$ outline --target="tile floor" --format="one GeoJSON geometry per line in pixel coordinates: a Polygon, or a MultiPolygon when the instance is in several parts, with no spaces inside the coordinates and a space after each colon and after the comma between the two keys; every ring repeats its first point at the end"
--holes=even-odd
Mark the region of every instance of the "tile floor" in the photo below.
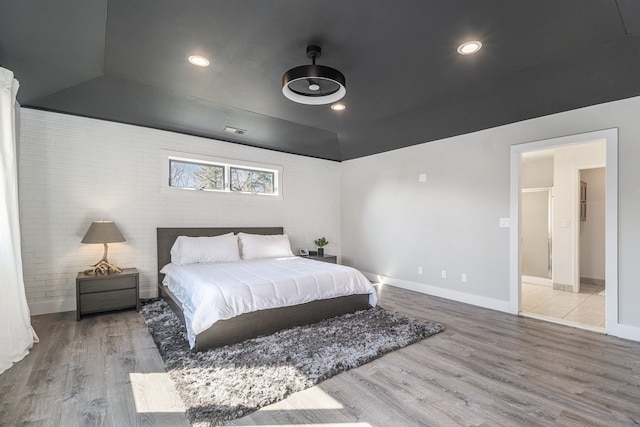
{"type": "Polygon", "coordinates": [[[567,292],[556,290],[549,286],[522,283],[522,302],[521,311],[527,313],[584,325],[590,327],[605,328],[605,304],[604,287],[597,285],[582,284],[580,293],[567,292]]]}

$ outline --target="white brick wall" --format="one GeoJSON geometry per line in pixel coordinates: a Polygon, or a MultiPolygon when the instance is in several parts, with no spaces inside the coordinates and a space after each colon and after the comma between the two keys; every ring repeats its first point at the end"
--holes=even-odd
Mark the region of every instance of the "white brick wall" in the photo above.
{"type": "Polygon", "coordinates": [[[81,244],[82,237],[93,220],[105,219],[114,220],[128,241],[109,245],[109,260],[121,267],[137,267],[141,275],[141,297],[150,297],[156,294],[156,227],[193,226],[283,226],[290,237],[294,251],[301,247],[314,248],[313,240],[324,235],[331,242],[326,251],[340,256],[340,167],[338,163],[157,130],[22,108],[19,148],[19,177],[23,262],[26,292],[32,314],[75,310],[75,275],[99,260],[102,254],[102,246],[81,244]],[[283,166],[283,200],[203,193],[167,194],[160,192],[161,178],[160,149],[173,150],[283,166]]]}

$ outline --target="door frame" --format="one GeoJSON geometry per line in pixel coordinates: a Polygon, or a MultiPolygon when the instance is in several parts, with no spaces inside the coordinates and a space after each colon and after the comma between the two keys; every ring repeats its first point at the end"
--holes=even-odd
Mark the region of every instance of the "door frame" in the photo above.
{"type": "Polygon", "coordinates": [[[509,308],[511,313],[519,314],[521,306],[521,218],[520,210],[521,200],[521,163],[522,153],[532,151],[573,145],[604,140],[606,148],[605,194],[605,225],[605,283],[605,329],[607,333],[615,332],[619,328],[618,313],[618,128],[608,129],[519,144],[511,146],[510,185],[510,215],[511,219],[510,238],[510,295],[509,308]]]}

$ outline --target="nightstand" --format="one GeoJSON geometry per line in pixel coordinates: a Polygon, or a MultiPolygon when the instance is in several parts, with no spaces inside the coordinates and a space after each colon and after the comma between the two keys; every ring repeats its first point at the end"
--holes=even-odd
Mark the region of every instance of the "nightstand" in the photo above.
{"type": "Polygon", "coordinates": [[[305,258],[325,262],[337,264],[337,257],[338,256],[325,254],[326,255],[321,256],[315,255],[306,256],[305,258]]]}
{"type": "Polygon", "coordinates": [[[139,274],[137,268],[126,268],[120,273],[89,275],[82,272],[78,273],[76,280],[76,286],[77,320],[79,321],[82,315],[92,313],[115,310],[126,308],[136,308],[138,311],[140,307],[139,292],[139,274]]]}

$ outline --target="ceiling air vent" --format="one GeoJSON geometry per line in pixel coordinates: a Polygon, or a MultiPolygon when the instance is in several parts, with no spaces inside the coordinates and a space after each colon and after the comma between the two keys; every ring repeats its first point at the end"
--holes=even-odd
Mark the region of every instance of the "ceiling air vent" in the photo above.
{"type": "Polygon", "coordinates": [[[239,135],[243,135],[247,132],[246,130],[228,126],[225,126],[224,131],[224,132],[239,135]]]}

